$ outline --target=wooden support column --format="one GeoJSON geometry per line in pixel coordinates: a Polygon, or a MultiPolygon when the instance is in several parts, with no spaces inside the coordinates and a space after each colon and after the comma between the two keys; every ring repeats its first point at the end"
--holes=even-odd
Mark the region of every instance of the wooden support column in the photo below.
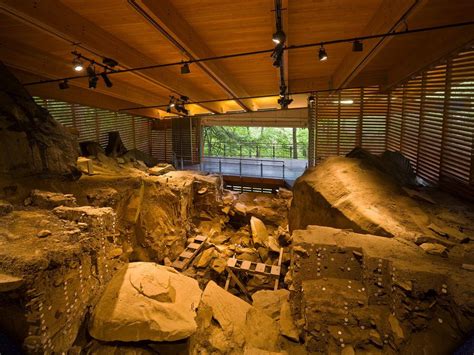
{"type": "Polygon", "coordinates": [[[448,118],[448,112],[450,103],[451,95],[451,86],[452,64],[452,58],[448,58],[446,65],[445,87],[445,91],[443,113],[442,136],[441,140],[440,163],[439,180],[441,180],[444,169],[444,159],[445,161],[444,155],[446,140],[446,134],[449,116],[448,118]]]}

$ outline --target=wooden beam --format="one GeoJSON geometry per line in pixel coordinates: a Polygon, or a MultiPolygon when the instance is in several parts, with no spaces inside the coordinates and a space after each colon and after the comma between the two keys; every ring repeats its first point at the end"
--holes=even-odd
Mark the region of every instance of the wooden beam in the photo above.
{"type": "MultiPolygon", "coordinates": [[[[20,1],[14,0],[1,0],[0,8],[6,13],[19,19],[25,23],[49,34],[53,35],[70,43],[79,43],[93,52],[116,59],[121,65],[129,68],[155,64],[153,60],[147,57],[140,52],[75,12],[58,0],[24,0],[20,1]]],[[[138,72],[134,74],[156,85],[160,86],[178,94],[183,94],[189,97],[194,101],[210,100],[213,96],[185,81],[180,81],[178,86],[176,78],[176,72],[166,67],[158,71],[138,72]]],[[[222,111],[218,104],[211,103],[202,106],[213,112],[221,113],[222,111]]]]}
{"type": "MultiPolygon", "coordinates": [[[[14,45],[10,43],[6,46],[2,43],[0,46],[0,59],[10,67],[37,75],[44,79],[55,79],[71,75],[71,68],[70,63],[66,63],[62,60],[54,57],[47,53],[42,52],[34,48],[29,47],[25,45],[14,45]]],[[[141,105],[153,105],[158,100],[164,102],[168,99],[162,97],[158,97],[152,93],[141,88],[135,87],[117,78],[112,78],[114,86],[110,88],[106,88],[100,83],[95,90],[90,90],[92,92],[99,92],[105,95],[141,105]]],[[[80,79],[68,82],[70,86],[76,86],[81,88],[88,89],[88,83],[87,79],[80,79]]],[[[59,89],[57,83],[35,85],[35,87],[47,86],[50,93],[52,90],[65,91],[59,89]]]]}
{"type": "MultiPolygon", "coordinates": [[[[168,33],[171,37],[195,59],[215,56],[215,54],[198,35],[194,30],[182,17],[169,0],[140,0],[143,6],[156,23],[168,33]]],[[[197,63],[209,77],[219,85],[233,98],[251,96],[240,84],[236,83],[231,74],[229,73],[215,62],[212,61],[208,62],[197,63]]],[[[241,107],[247,111],[251,109],[240,100],[235,100],[241,107]]]]}
{"type": "MultiPolygon", "coordinates": [[[[390,32],[398,29],[402,20],[424,6],[427,0],[384,0],[378,10],[367,25],[361,35],[369,35],[390,32]]],[[[332,76],[332,88],[339,89],[352,86],[351,82],[376,56],[394,37],[383,38],[368,40],[363,42],[364,48],[363,52],[351,52],[347,54],[332,76]]]]}
{"type": "Polygon", "coordinates": [[[404,50],[405,55],[401,56],[397,66],[394,66],[387,74],[387,79],[386,84],[381,87],[382,92],[387,92],[407,79],[417,74],[421,71],[427,69],[432,65],[438,63],[443,59],[451,55],[460,49],[468,46],[474,44],[474,33],[471,28],[460,28],[445,30],[435,35],[429,35],[423,36],[424,40],[417,41],[416,49],[413,53],[411,50],[404,50]]]}

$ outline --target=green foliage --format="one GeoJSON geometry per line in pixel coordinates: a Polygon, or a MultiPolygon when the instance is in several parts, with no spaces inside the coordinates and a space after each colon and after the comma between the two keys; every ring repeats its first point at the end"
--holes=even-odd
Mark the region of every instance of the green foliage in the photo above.
{"type": "MultiPolygon", "coordinates": [[[[293,128],[255,127],[214,127],[205,127],[203,131],[204,147],[204,153],[206,156],[251,157],[274,158],[293,158],[295,146],[293,139],[293,128]]],[[[299,128],[296,131],[296,141],[297,157],[305,160],[307,152],[308,130],[299,128]]]]}

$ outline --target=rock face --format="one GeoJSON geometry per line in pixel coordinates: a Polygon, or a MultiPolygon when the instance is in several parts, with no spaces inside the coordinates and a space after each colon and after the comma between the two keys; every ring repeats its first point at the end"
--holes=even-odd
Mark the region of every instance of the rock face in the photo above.
{"type": "Polygon", "coordinates": [[[247,348],[253,349],[253,353],[265,354],[269,351],[279,351],[280,347],[279,330],[278,323],[271,318],[258,308],[252,306],[218,286],[214,281],[210,281],[203,292],[198,314],[199,331],[191,339],[191,349],[190,353],[195,354],[211,353],[234,354],[242,354],[242,349],[247,348]]]}
{"type": "Polygon", "coordinates": [[[345,229],[351,229],[360,233],[368,233],[388,237],[398,236],[411,239],[420,234],[431,234],[427,227],[429,223],[429,216],[415,202],[406,195],[394,179],[379,170],[374,166],[368,165],[366,160],[341,157],[333,157],[327,159],[316,167],[306,171],[304,175],[298,178],[294,186],[294,195],[290,212],[290,230],[302,229],[311,224],[328,226],[345,229]]]}
{"type": "Polygon", "coordinates": [[[96,339],[104,341],[140,341],[144,340],[161,341],[174,341],[187,338],[195,332],[197,327],[194,319],[196,315],[195,310],[199,304],[201,296],[201,291],[196,280],[180,274],[171,268],[152,263],[139,262],[130,264],[116,274],[107,287],[98,304],[93,314],[89,329],[90,334],[96,339]]]}
{"type": "Polygon", "coordinates": [[[12,204],[7,201],[1,200],[0,201],[0,216],[4,216],[13,211],[13,207],[12,204]]]}
{"type": "Polygon", "coordinates": [[[64,176],[77,179],[81,174],[76,167],[76,163],[78,155],[78,145],[76,141],[76,137],[54,119],[47,111],[36,104],[32,98],[19,82],[1,62],[0,65],[0,115],[0,173],[17,176],[37,175],[54,176],[64,176]]]}

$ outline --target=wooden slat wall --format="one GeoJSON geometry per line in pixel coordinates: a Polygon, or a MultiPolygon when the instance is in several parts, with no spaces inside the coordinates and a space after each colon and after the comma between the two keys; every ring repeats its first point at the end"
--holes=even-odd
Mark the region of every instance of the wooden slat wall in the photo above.
{"type": "Polygon", "coordinates": [[[315,93],[316,100],[314,104],[310,104],[309,117],[309,145],[310,167],[318,160],[335,155],[345,155],[357,146],[362,147],[376,154],[383,152],[386,147],[386,121],[388,105],[388,96],[384,94],[379,94],[377,88],[359,88],[343,90],[333,94],[323,93],[315,93]]]}
{"type": "Polygon", "coordinates": [[[98,141],[104,149],[108,142],[108,132],[113,131],[119,131],[123,142],[127,149],[132,149],[137,148],[149,154],[151,149],[150,134],[151,120],[143,117],[130,115],[126,113],[121,113],[75,104],[60,101],[51,99],[43,99],[35,96],[36,103],[47,109],[56,120],[67,127],[74,128],[79,134],[78,138],[79,142],[86,141],[98,141]]]}
{"type": "Polygon", "coordinates": [[[152,125],[151,138],[152,155],[160,162],[173,163],[173,152],[172,133],[171,120],[162,120],[158,121],[154,120],[152,125]]]}
{"type": "Polygon", "coordinates": [[[449,190],[474,198],[473,155],[474,143],[474,50],[470,49],[461,53],[456,56],[410,80],[392,92],[390,98],[387,139],[389,149],[399,150],[410,159],[419,176],[432,183],[437,184],[449,190]]]}

